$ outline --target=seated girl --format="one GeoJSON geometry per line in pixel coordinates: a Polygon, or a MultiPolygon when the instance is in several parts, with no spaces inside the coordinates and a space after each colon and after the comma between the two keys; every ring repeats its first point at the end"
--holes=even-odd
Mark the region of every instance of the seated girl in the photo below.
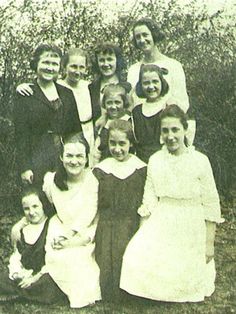
{"type": "Polygon", "coordinates": [[[42,191],[32,186],[28,186],[22,193],[21,198],[21,202],[25,216],[26,222],[20,233],[20,237],[16,242],[13,254],[11,255],[8,267],[9,269],[9,273],[1,273],[0,278],[0,300],[10,301],[19,297],[24,299],[43,303],[68,302],[67,298],[50,276],[45,265],[45,246],[49,221],[46,214],[48,209],[46,197],[42,191]]]}
{"type": "Polygon", "coordinates": [[[107,116],[106,120],[105,125],[100,127],[97,132],[98,136],[95,143],[95,155],[94,160],[101,161],[107,157],[111,156],[108,145],[108,129],[111,122],[118,119],[128,121],[130,120],[130,115],[127,109],[129,105],[127,94],[130,90],[130,86],[128,83],[124,84],[119,83],[117,84],[112,84],[108,85],[104,88],[102,102],[102,106],[106,112],[106,116],[107,116]]]}

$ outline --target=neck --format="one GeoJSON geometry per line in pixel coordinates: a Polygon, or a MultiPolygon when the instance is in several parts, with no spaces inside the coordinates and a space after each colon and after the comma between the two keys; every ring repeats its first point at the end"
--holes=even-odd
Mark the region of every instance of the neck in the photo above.
{"type": "Polygon", "coordinates": [[[37,82],[40,87],[43,88],[48,88],[54,86],[54,82],[53,80],[49,81],[42,80],[38,78],[37,77],[37,82]]]}
{"type": "Polygon", "coordinates": [[[144,53],[144,62],[149,63],[155,62],[156,61],[160,59],[162,55],[158,48],[156,47],[158,46],[154,46],[154,47],[151,51],[145,52],[144,53]]]}
{"type": "Polygon", "coordinates": [[[74,88],[78,87],[79,83],[80,80],[79,80],[75,82],[76,81],[71,81],[67,76],[64,81],[66,82],[66,84],[73,88],[74,88]]]}
{"type": "Polygon", "coordinates": [[[77,184],[83,180],[84,174],[84,170],[82,170],[78,175],[74,176],[71,175],[67,175],[67,183],[68,187],[77,185],[77,184]]]}
{"type": "Polygon", "coordinates": [[[115,74],[113,75],[108,77],[104,76],[102,76],[101,82],[104,83],[109,83],[111,81],[118,80],[118,78],[117,74],[115,74]]]}

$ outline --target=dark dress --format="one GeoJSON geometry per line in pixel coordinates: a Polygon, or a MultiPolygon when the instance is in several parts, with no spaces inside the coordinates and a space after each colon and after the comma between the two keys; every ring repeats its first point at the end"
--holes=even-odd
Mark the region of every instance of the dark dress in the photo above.
{"type": "Polygon", "coordinates": [[[97,79],[93,80],[88,86],[90,94],[92,109],[92,117],[94,124],[101,115],[101,108],[100,97],[101,81],[98,77],[97,79]]]}
{"type": "Polygon", "coordinates": [[[142,160],[147,163],[151,155],[153,154],[161,148],[160,139],[160,115],[162,110],[155,114],[149,117],[144,116],[142,112],[142,104],[135,106],[132,112],[133,121],[135,137],[137,141],[136,147],[136,155],[142,160]]]}
{"type": "Polygon", "coordinates": [[[122,259],[126,246],[139,227],[139,218],[137,211],[140,205],[141,205],[146,175],[146,165],[140,161],[137,157],[132,155],[132,159],[142,167],[138,169],[134,169],[134,172],[125,178],[122,179],[113,174],[106,169],[111,160],[114,160],[110,165],[111,168],[116,166],[114,158],[108,158],[99,164],[94,168],[93,172],[99,182],[98,201],[98,206],[99,220],[95,240],[96,245],[95,250],[95,254],[96,260],[100,268],[100,284],[102,295],[102,299],[106,301],[121,301],[125,293],[119,287],[122,259]]]}
{"type": "MultiPolygon", "coordinates": [[[[64,294],[58,287],[48,273],[43,274],[40,279],[29,287],[23,289],[18,286],[19,280],[10,280],[7,272],[0,273],[0,299],[2,294],[9,296],[17,296],[28,300],[35,301],[48,304],[52,303],[61,302],[67,302],[67,298],[64,294]]],[[[24,238],[23,232],[21,229],[21,239],[17,243],[17,248],[21,256],[21,263],[25,269],[33,269],[33,275],[37,274],[42,268],[45,264],[45,246],[49,220],[47,220],[44,225],[44,227],[38,239],[34,244],[27,244],[24,238]]]]}
{"type": "Polygon", "coordinates": [[[46,172],[55,170],[56,165],[58,161],[58,156],[60,144],[60,136],[82,131],[75,101],[72,91],[65,87],[55,83],[59,98],[58,101],[50,102],[46,97],[36,82],[32,85],[33,95],[29,96],[22,96],[19,94],[16,95],[16,100],[14,110],[15,134],[17,152],[16,153],[18,163],[19,173],[22,173],[27,170],[32,170],[34,174],[34,180],[41,183],[46,172]]]}

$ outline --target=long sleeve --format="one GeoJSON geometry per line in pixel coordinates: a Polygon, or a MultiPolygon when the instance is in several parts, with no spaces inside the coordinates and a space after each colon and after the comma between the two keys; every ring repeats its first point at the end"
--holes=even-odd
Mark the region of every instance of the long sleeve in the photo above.
{"type": "Polygon", "coordinates": [[[15,136],[16,146],[16,151],[17,161],[20,174],[21,173],[27,170],[32,170],[32,163],[31,156],[32,158],[31,145],[31,133],[30,124],[28,121],[29,117],[29,113],[27,105],[22,95],[17,94],[14,109],[15,136]]]}
{"type": "Polygon", "coordinates": [[[201,200],[203,207],[204,207],[205,219],[214,222],[222,222],[220,208],[219,196],[216,187],[210,163],[207,157],[203,156],[204,157],[201,169],[201,175],[199,179],[200,182],[201,200]]]}
{"type": "Polygon", "coordinates": [[[142,217],[142,211],[143,213],[147,212],[152,213],[156,209],[158,204],[158,200],[156,195],[153,183],[153,180],[152,175],[153,177],[152,169],[152,165],[150,161],[147,168],[147,175],[144,190],[143,201],[141,206],[138,211],[138,212],[142,217]]]}

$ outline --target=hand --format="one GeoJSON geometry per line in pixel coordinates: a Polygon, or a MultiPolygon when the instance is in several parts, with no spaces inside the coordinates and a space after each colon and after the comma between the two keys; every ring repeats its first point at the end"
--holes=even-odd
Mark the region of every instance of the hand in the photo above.
{"type": "Polygon", "coordinates": [[[58,237],[53,239],[53,241],[51,245],[53,249],[57,249],[55,250],[62,249],[63,247],[63,246],[62,242],[68,239],[64,236],[60,236],[58,237]]]}
{"type": "Polygon", "coordinates": [[[214,257],[214,243],[207,243],[206,246],[206,263],[209,263],[214,257]]]}
{"type": "Polygon", "coordinates": [[[18,285],[19,287],[23,288],[27,288],[33,284],[34,283],[38,281],[41,276],[40,274],[40,277],[37,273],[36,275],[28,277],[23,278],[18,285]]]}
{"type": "Polygon", "coordinates": [[[141,205],[138,210],[138,214],[142,217],[147,217],[151,215],[150,211],[148,209],[145,205],[141,205]]]}
{"type": "Polygon", "coordinates": [[[14,247],[16,245],[17,241],[19,241],[21,237],[21,229],[25,227],[25,226],[29,224],[28,223],[27,219],[24,217],[14,225],[11,230],[11,241],[14,247]]]}
{"type": "Polygon", "coordinates": [[[18,85],[16,89],[17,92],[23,96],[28,96],[33,95],[33,91],[31,87],[29,87],[35,84],[29,83],[23,83],[19,85],[18,85]]]}
{"type": "Polygon", "coordinates": [[[26,170],[25,172],[21,173],[21,178],[23,183],[27,183],[32,184],[33,182],[33,174],[32,170],[26,170]]]}

